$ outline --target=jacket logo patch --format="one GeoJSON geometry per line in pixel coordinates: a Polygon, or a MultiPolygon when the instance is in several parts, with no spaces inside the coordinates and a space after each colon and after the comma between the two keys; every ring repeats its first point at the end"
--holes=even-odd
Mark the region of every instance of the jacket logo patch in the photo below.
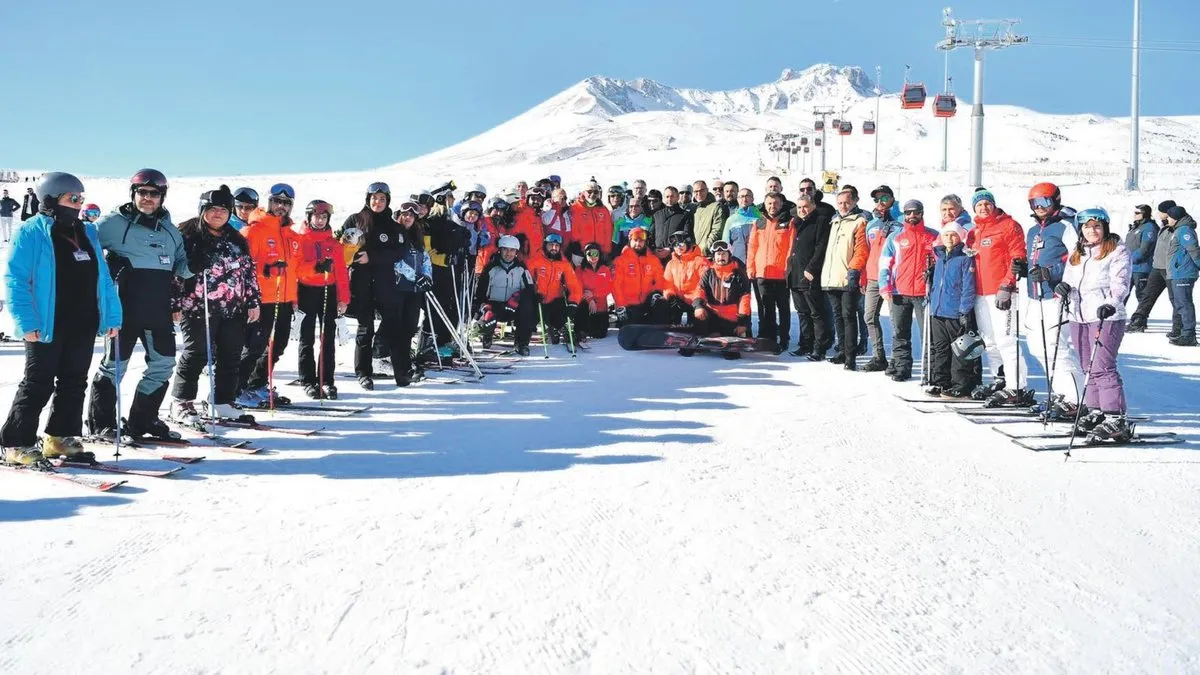
{"type": "Polygon", "coordinates": [[[910,246],[910,242],[907,240],[898,240],[897,243],[901,248],[906,248],[910,246]]]}
{"type": "Polygon", "coordinates": [[[380,233],[379,236],[379,241],[385,243],[389,241],[389,236],[385,233],[380,233]]]}
{"type": "Polygon", "coordinates": [[[993,243],[991,238],[989,236],[988,238],[984,238],[980,241],[980,245],[984,247],[990,247],[993,243]]]}

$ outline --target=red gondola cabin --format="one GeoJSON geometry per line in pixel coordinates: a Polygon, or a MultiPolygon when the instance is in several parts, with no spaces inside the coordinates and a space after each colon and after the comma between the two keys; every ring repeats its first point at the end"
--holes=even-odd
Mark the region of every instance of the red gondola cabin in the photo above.
{"type": "Polygon", "coordinates": [[[925,86],[921,83],[905,83],[901,95],[902,108],[906,110],[919,109],[923,108],[927,97],[925,86]]]}
{"type": "Polygon", "coordinates": [[[936,95],[934,103],[934,115],[938,118],[947,118],[954,117],[956,113],[957,103],[956,98],[953,94],[947,93],[936,95]]]}

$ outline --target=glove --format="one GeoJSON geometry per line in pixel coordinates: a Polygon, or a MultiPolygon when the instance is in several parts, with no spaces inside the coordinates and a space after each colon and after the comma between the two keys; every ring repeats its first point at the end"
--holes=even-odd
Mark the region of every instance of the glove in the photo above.
{"type": "Polygon", "coordinates": [[[1046,282],[1047,284],[1050,280],[1049,272],[1046,268],[1039,266],[1035,266],[1029,269],[1029,279],[1036,284],[1046,282]]]}
{"type": "Polygon", "coordinates": [[[478,246],[483,247],[490,245],[492,238],[491,234],[489,230],[483,229],[478,234],[478,246]]]}
{"type": "Polygon", "coordinates": [[[860,285],[861,271],[854,269],[852,269],[847,271],[847,282],[845,288],[846,291],[852,291],[858,289],[860,285]]]}
{"type": "Polygon", "coordinates": [[[959,316],[958,323],[963,327],[966,332],[973,333],[978,333],[974,313],[969,312],[959,316]]]}
{"type": "Polygon", "coordinates": [[[433,282],[431,277],[422,275],[417,278],[415,282],[415,287],[418,292],[427,292],[432,290],[433,282]]]}
{"type": "Polygon", "coordinates": [[[514,311],[518,309],[520,297],[519,299],[520,291],[512,294],[508,300],[506,301],[506,305],[514,311]]]}
{"type": "Polygon", "coordinates": [[[1011,271],[1017,279],[1027,276],[1029,271],[1027,259],[1013,259],[1011,265],[1011,271]]]}
{"type": "Polygon", "coordinates": [[[1116,314],[1116,308],[1109,304],[1102,304],[1097,309],[1096,315],[1099,320],[1104,321],[1116,314]]]}
{"type": "Polygon", "coordinates": [[[657,291],[655,291],[648,296],[649,304],[651,307],[664,300],[664,293],[657,291]]]}
{"type": "Polygon", "coordinates": [[[740,325],[736,327],[734,332],[737,337],[745,338],[748,334],[748,330],[746,326],[740,325]]]}
{"type": "Polygon", "coordinates": [[[287,268],[287,262],[280,260],[273,263],[266,263],[263,267],[264,276],[269,279],[272,275],[272,269],[274,269],[276,275],[282,275],[284,270],[287,268]]]}
{"type": "Polygon", "coordinates": [[[1054,287],[1054,294],[1061,298],[1069,298],[1072,288],[1065,282],[1061,282],[1054,287]]]}
{"type": "Polygon", "coordinates": [[[701,306],[702,307],[695,307],[693,313],[694,318],[699,321],[703,321],[708,318],[708,314],[705,308],[701,306]]]}
{"type": "Polygon", "coordinates": [[[317,262],[314,268],[317,273],[327,273],[331,271],[333,262],[332,258],[327,258],[317,262]]]}
{"type": "Polygon", "coordinates": [[[1012,300],[1012,294],[1017,290],[1015,286],[1001,286],[996,294],[995,307],[1002,311],[1007,311],[1011,308],[1012,300]]]}
{"type": "Polygon", "coordinates": [[[619,306],[615,308],[614,313],[615,318],[620,322],[624,322],[628,320],[628,312],[627,307],[623,306],[619,306]]]}

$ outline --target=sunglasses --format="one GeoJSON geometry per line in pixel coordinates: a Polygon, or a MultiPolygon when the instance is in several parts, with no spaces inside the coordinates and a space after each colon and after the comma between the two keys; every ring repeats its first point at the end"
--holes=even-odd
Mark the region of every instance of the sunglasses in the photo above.
{"type": "Polygon", "coordinates": [[[161,197],[162,192],[159,190],[151,188],[140,188],[134,191],[136,195],[143,198],[154,199],[161,197]]]}
{"type": "Polygon", "coordinates": [[[290,208],[295,202],[291,199],[283,197],[272,196],[269,201],[278,205],[285,206],[290,208]]]}
{"type": "Polygon", "coordinates": [[[234,210],[241,211],[251,211],[256,208],[256,204],[249,203],[235,202],[234,210]]]}
{"type": "Polygon", "coordinates": [[[72,194],[67,199],[70,204],[75,205],[83,203],[84,199],[82,195],[76,194],[72,194]]]}
{"type": "Polygon", "coordinates": [[[903,212],[903,214],[907,216],[912,215],[922,215],[923,212],[915,210],[908,210],[903,212]]]}
{"type": "Polygon", "coordinates": [[[291,186],[285,183],[279,183],[272,186],[270,190],[270,195],[273,197],[286,197],[289,201],[295,199],[295,191],[291,186]]]}
{"type": "Polygon", "coordinates": [[[1053,199],[1049,197],[1036,197],[1029,200],[1031,208],[1049,208],[1053,207],[1055,203],[1053,199]]]}
{"type": "Polygon", "coordinates": [[[888,203],[894,200],[891,196],[883,195],[878,198],[874,198],[874,202],[878,204],[879,203],[888,203]]]}

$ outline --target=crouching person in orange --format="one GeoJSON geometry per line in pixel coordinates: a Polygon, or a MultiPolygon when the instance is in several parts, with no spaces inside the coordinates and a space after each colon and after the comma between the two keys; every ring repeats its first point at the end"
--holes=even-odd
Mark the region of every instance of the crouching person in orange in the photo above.
{"type": "Polygon", "coordinates": [[[614,273],[613,294],[615,306],[614,312],[618,325],[646,323],[664,323],[654,317],[653,308],[666,306],[663,296],[666,286],[662,263],[648,248],[648,231],[641,227],[634,227],[628,234],[629,244],[614,261],[614,273]]]}
{"type": "Polygon", "coordinates": [[[577,339],[602,338],[607,335],[609,322],[608,298],[613,292],[613,269],[602,261],[603,251],[598,243],[590,242],[583,249],[583,262],[577,272],[583,291],[583,302],[580,303],[575,316],[575,330],[577,339]]]}
{"type": "MultiPolygon", "coordinates": [[[[751,321],[751,285],[743,266],[733,258],[729,243],[717,240],[711,247],[714,263],[702,273],[699,286],[700,295],[693,303],[693,315],[696,320],[696,333],[703,336],[728,336],[747,337],[751,321]]],[[[726,359],[740,359],[740,352],[722,352],[726,359]]]]}
{"type": "MultiPolygon", "coordinates": [[[[545,236],[540,253],[533,256],[529,263],[540,308],[540,319],[543,324],[544,336],[552,344],[560,344],[568,315],[574,317],[582,298],[582,289],[571,263],[562,257],[563,238],[557,232],[545,236]]],[[[579,335],[574,331],[575,343],[572,347],[577,346],[579,335]]]]}
{"type": "Polygon", "coordinates": [[[665,318],[668,324],[678,324],[684,317],[694,319],[693,302],[700,297],[700,280],[709,263],[695,245],[691,233],[685,230],[678,230],[670,235],[671,257],[664,270],[666,285],[664,300],[668,303],[665,318]]]}

